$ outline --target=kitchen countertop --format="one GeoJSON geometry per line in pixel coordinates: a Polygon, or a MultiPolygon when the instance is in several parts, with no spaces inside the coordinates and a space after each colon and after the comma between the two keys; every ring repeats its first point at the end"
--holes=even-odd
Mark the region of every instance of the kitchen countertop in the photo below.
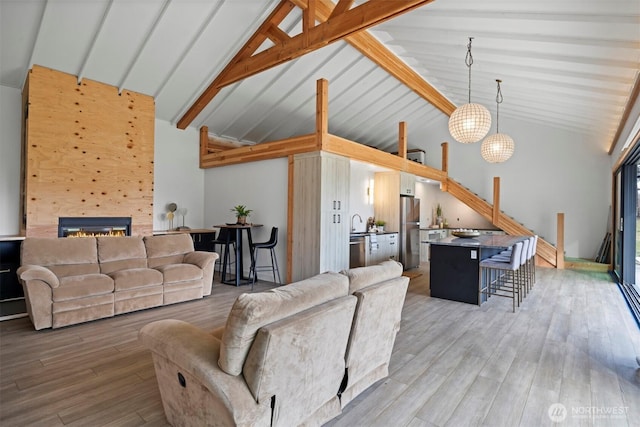
{"type": "Polygon", "coordinates": [[[461,238],[453,236],[443,238],[431,241],[431,245],[443,245],[447,246],[493,248],[507,248],[520,241],[527,239],[528,236],[496,235],[482,235],[472,238],[461,238]]]}
{"type": "Polygon", "coordinates": [[[351,231],[350,236],[357,236],[376,235],[396,234],[398,234],[398,232],[394,231],[386,231],[382,232],[352,232],[351,231]]]}

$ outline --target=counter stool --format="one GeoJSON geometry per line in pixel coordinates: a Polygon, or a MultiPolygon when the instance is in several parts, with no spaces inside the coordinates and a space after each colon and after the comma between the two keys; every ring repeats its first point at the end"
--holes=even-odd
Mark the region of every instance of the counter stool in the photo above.
{"type": "MultiPolygon", "coordinates": [[[[220,228],[219,233],[213,241],[214,251],[217,245],[221,245],[220,251],[215,251],[219,253],[219,257],[216,262],[218,265],[218,271],[220,274],[220,279],[222,282],[225,278],[223,277],[223,272],[230,271],[235,271],[231,268],[235,263],[235,259],[231,260],[231,254],[235,254],[235,249],[236,243],[235,234],[226,228],[220,228]]],[[[216,270],[214,265],[214,276],[216,270]]]]}
{"type": "Polygon", "coordinates": [[[278,227],[272,227],[270,238],[267,242],[253,243],[251,245],[252,261],[250,272],[250,277],[252,277],[252,291],[257,278],[257,271],[272,271],[274,280],[274,282],[279,284],[281,283],[275,250],[274,249],[277,244],[278,236],[278,227]],[[271,265],[258,265],[258,249],[267,249],[270,251],[271,261],[271,265]],[[276,273],[277,274],[277,283],[276,281],[276,273]]]}
{"type": "Polygon", "coordinates": [[[514,244],[509,261],[501,261],[492,257],[480,261],[479,294],[479,301],[482,302],[482,294],[488,298],[492,295],[506,297],[512,299],[513,312],[515,313],[516,304],[520,304],[520,294],[521,284],[518,272],[522,263],[522,259],[523,242],[518,242],[514,244]]]}

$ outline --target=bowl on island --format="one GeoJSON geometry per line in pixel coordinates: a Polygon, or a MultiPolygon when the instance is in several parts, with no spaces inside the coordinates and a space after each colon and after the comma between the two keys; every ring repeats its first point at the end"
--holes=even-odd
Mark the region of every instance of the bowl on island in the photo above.
{"type": "Polygon", "coordinates": [[[451,231],[451,234],[457,237],[465,238],[478,237],[480,234],[478,230],[468,229],[464,229],[460,228],[451,231]]]}

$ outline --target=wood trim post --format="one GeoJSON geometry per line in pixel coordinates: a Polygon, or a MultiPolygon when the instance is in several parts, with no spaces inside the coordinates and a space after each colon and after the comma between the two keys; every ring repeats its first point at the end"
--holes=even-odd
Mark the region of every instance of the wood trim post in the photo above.
{"type": "Polygon", "coordinates": [[[448,174],[448,142],[443,142],[442,144],[441,142],[442,152],[442,156],[441,167],[442,171],[448,174]]]}
{"type": "Polygon", "coordinates": [[[557,228],[556,263],[556,269],[564,269],[565,264],[564,253],[564,213],[557,213],[557,228]]]}
{"type": "Polygon", "coordinates": [[[317,80],[316,99],[316,130],[317,146],[320,151],[324,143],[327,139],[328,135],[328,81],[324,79],[317,80]]]}
{"type": "MultiPolygon", "coordinates": [[[[448,144],[447,142],[443,142],[442,144],[441,142],[442,154],[441,167],[443,172],[448,175],[448,144]]],[[[442,180],[440,187],[441,191],[448,191],[448,176],[443,182],[442,180]]]]}
{"type": "Polygon", "coordinates": [[[500,215],[500,177],[493,177],[493,203],[492,218],[492,222],[495,226],[498,224],[500,215]]]}
{"type": "Polygon", "coordinates": [[[406,122],[402,121],[403,122],[399,122],[399,131],[398,152],[398,156],[399,156],[405,159],[407,158],[407,143],[408,139],[407,134],[407,126],[406,122]]]}
{"type": "Polygon", "coordinates": [[[294,202],[294,155],[288,155],[288,191],[287,198],[288,196],[287,211],[287,265],[286,282],[287,284],[292,282],[292,275],[293,267],[292,269],[293,255],[293,237],[294,220],[293,216],[294,202]]]}
{"type": "Polygon", "coordinates": [[[200,150],[199,163],[200,168],[203,168],[203,161],[206,154],[208,154],[208,140],[209,142],[208,133],[208,126],[202,126],[200,129],[200,150]]]}

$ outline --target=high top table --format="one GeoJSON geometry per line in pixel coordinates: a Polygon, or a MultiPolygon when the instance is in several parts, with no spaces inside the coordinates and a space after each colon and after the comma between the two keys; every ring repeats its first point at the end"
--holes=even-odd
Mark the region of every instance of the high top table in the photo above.
{"type": "MultiPolygon", "coordinates": [[[[247,235],[247,240],[251,249],[252,243],[251,229],[255,227],[262,227],[262,224],[222,224],[220,225],[214,225],[215,228],[224,228],[229,229],[229,231],[235,230],[235,237],[236,241],[235,252],[235,273],[232,280],[227,280],[226,263],[222,260],[222,274],[221,283],[238,286],[251,283],[250,279],[243,276],[243,246],[242,231],[246,229],[247,235]]],[[[253,262],[253,253],[251,253],[251,258],[253,262]]]]}
{"type": "Polygon", "coordinates": [[[441,298],[461,302],[479,305],[484,301],[479,300],[479,288],[480,272],[479,264],[481,260],[488,258],[510,247],[515,243],[525,240],[530,236],[492,235],[482,235],[471,238],[447,237],[430,242],[430,279],[431,297],[441,298]]]}

